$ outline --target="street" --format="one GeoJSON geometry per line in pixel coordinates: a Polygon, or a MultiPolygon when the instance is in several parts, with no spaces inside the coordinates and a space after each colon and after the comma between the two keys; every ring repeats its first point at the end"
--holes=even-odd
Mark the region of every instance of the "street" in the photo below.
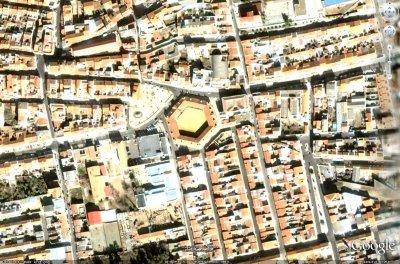
{"type": "Polygon", "coordinates": [[[78,259],[76,250],[76,246],[75,231],[71,214],[69,200],[69,196],[68,192],[62,172],[61,167],[58,150],[58,142],[56,139],[55,134],[54,127],[51,120],[51,112],[47,95],[46,89],[45,66],[44,59],[42,55],[36,55],[37,61],[37,66],[41,81],[41,87],[43,94],[43,104],[45,105],[49,126],[50,131],[53,141],[50,146],[52,150],[54,158],[56,162],[56,170],[58,178],[63,195],[65,206],[67,209],[67,216],[71,241],[71,248],[73,259],[74,264],[78,259]]]}
{"type": "MultiPolygon", "coordinates": [[[[303,136],[300,140],[303,154],[303,158],[304,158],[308,181],[308,186],[310,193],[311,199],[314,205],[313,207],[314,213],[318,213],[316,211],[317,206],[316,205],[317,202],[316,199],[317,196],[319,203],[323,209],[322,214],[323,212],[323,219],[327,226],[327,232],[326,234],[332,248],[333,254],[333,260],[338,261],[340,260],[337,248],[337,245],[334,233],[333,232],[333,228],[329,213],[324,200],[319,176],[317,164],[313,157],[311,152],[305,150],[305,144],[308,144],[308,138],[303,136]],[[315,194],[314,189],[311,185],[312,180],[310,176],[309,168],[312,167],[316,177],[315,182],[316,182],[315,186],[317,190],[317,194],[315,194]]],[[[320,223],[317,224],[320,225],[320,223]]]]}

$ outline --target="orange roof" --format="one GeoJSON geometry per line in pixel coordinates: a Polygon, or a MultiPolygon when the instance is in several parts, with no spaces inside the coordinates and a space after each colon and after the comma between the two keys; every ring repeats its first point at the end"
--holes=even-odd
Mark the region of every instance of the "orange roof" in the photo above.
{"type": "Polygon", "coordinates": [[[91,225],[100,224],[101,222],[101,216],[100,211],[96,211],[92,212],[89,212],[87,215],[87,217],[89,225],[91,225]]]}

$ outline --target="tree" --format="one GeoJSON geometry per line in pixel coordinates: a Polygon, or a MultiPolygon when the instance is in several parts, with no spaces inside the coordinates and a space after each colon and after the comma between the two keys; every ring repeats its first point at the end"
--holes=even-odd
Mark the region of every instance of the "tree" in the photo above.
{"type": "Polygon", "coordinates": [[[144,263],[149,264],[166,263],[169,261],[175,260],[175,258],[169,250],[167,244],[160,242],[153,242],[146,244],[134,249],[130,253],[130,263],[135,264],[140,264],[144,263]]]}
{"type": "Polygon", "coordinates": [[[290,26],[292,23],[293,22],[286,13],[283,13],[281,14],[285,24],[285,26],[290,26]]]}
{"type": "Polygon", "coordinates": [[[23,199],[32,196],[36,196],[41,195],[47,193],[48,189],[46,183],[42,177],[37,177],[33,175],[29,175],[27,176],[21,176],[16,178],[16,184],[10,184],[4,180],[0,181],[0,202],[6,202],[23,199]]]}
{"type": "Polygon", "coordinates": [[[121,262],[121,258],[119,255],[119,253],[121,250],[120,246],[118,245],[116,241],[114,241],[114,243],[109,245],[106,249],[104,253],[106,253],[107,254],[109,259],[109,263],[119,263],[121,262]]]}
{"type": "Polygon", "coordinates": [[[77,173],[79,178],[81,178],[87,175],[87,171],[85,165],[83,164],[81,164],[77,166],[77,173]]]}
{"type": "Polygon", "coordinates": [[[134,247],[133,249],[127,252],[122,252],[119,246],[115,243],[109,245],[102,255],[96,255],[90,259],[89,263],[120,263],[143,264],[152,264],[167,263],[171,261],[176,261],[177,257],[172,254],[169,249],[167,244],[162,242],[150,242],[150,243],[134,247]],[[108,256],[108,261],[105,260],[108,256]]]}

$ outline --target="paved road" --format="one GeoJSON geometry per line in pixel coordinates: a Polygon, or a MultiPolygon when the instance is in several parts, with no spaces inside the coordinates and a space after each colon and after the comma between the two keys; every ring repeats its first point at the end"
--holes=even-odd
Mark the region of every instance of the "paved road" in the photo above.
{"type": "Polygon", "coordinates": [[[174,85],[171,85],[163,83],[149,79],[143,78],[143,83],[146,83],[162,87],[172,91],[173,92],[182,92],[195,94],[208,96],[209,97],[219,97],[219,92],[214,89],[205,91],[200,89],[195,90],[193,89],[188,89],[188,87],[183,86],[179,87],[174,85]]]}
{"type": "Polygon", "coordinates": [[[46,89],[46,85],[45,66],[44,57],[41,55],[36,55],[37,69],[38,70],[41,82],[41,88],[42,90],[43,102],[45,106],[47,115],[48,117],[50,133],[51,133],[51,136],[54,140],[55,136],[54,127],[52,122],[51,121],[51,112],[47,95],[46,89]]]}
{"type": "Polygon", "coordinates": [[[68,191],[66,187],[65,181],[62,173],[57,143],[54,143],[52,147],[53,155],[57,162],[56,169],[58,177],[60,184],[60,186],[62,189],[64,199],[65,207],[67,210],[67,217],[69,228],[71,240],[71,248],[73,259],[73,263],[76,263],[78,258],[77,255],[77,250],[75,232],[73,224],[72,214],[70,209],[70,205],[68,199],[68,191]]]}
{"type": "Polygon", "coordinates": [[[59,3],[59,4],[56,8],[55,24],[56,40],[56,48],[62,48],[61,33],[61,27],[60,29],[61,21],[61,3],[59,3]]]}
{"type": "Polygon", "coordinates": [[[240,32],[237,23],[234,7],[232,0],[228,0],[229,7],[232,20],[235,33],[235,38],[237,45],[240,57],[240,60],[243,71],[244,69],[245,81],[245,85],[246,89],[249,88],[249,83],[247,71],[246,66],[244,53],[240,38],[240,32]]]}
{"type": "MultiPolygon", "coordinates": [[[[333,231],[333,227],[324,199],[323,200],[324,195],[323,195],[319,180],[320,178],[318,169],[317,164],[311,153],[306,151],[304,145],[308,139],[303,137],[301,140],[302,144],[302,148],[305,162],[306,162],[305,166],[306,166],[308,170],[312,166],[316,179],[317,194],[315,194],[314,190],[315,189],[309,186],[311,198],[313,199],[316,208],[316,203],[315,196],[319,197],[319,202],[322,206],[323,210],[323,217],[326,224],[328,228],[327,236],[328,240],[332,246],[333,256],[333,260],[339,261],[339,257],[336,240],[333,231]]],[[[311,180],[311,178],[308,179],[311,180]]]]}
{"type": "Polygon", "coordinates": [[[250,109],[252,109],[252,113],[251,118],[255,128],[256,143],[257,151],[259,155],[259,159],[264,178],[264,184],[266,189],[267,195],[267,200],[270,207],[271,213],[271,217],[273,221],[277,240],[279,245],[280,257],[282,259],[286,259],[286,252],[279,223],[279,220],[276,209],[272,190],[266,170],[263,151],[260,137],[257,128],[257,123],[256,116],[254,110],[255,109],[254,102],[250,94],[250,109]]]}
{"type": "MultiPolygon", "coordinates": [[[[176,153],[175,145],[171,137],[170,133],[165,133],[171,148],[170,159],[170,161],[174,169],[174,172],[178,186],[179,186],[180,198],[182,202],[182,206],[184,217],[186,227],[190,243],[193,249],[194,249],[194,242],[193,235],[191,227],[188,213],[186,205],[184,198],[184,195],[182,187],[180,183],[180,179],[179,175],[177,171],[176,153]]],[[[166,131],[168,131],[167,124],[165,117],[162,118],[162,123],[165,130],[166,131]]],[[[196,252],[193,250],[193,254],[196,258],[196,252]]]]}
{"type": "MultiPolygon", "coordinates": [[[[217,231],[221,249],[222,251],[224,261],[225,260],[227,260],[227,255],[223,237],[221,232],[222,230],[219,215],[217,210],[214,196],[214,192],[212,186],[211,177],[208,168],[206,168],[206,171],[207,187],[210,194],[211,204],[213,210],[214,216],[215,221],[217,226],[217,231]]],[[[205,152],[203,147],[200,151],[204,165],[207,166],[205,152]]]]}
{"type": "Polygon", "coordinates": [[[310,196],[310,200],[314,217],[317,234],[321,234],[322,233],[321,228],[318,211],[317,208],[317,204],[315,198],[315,194],[314,189],[312,185],[312,182],[311,175],[309,170],[310,158],[311,155],[308,149],[307,151],[305,146],[310,144],[310,140],[309,137],[305,136],[300,138],[301,148],[303,156],[305,162],[304,166],[307,179],[307,184],[309,191],[310,196]]]}
{"type": "Polygon", "coordinates": [[[253,201],[250,190],[247,172],[244,164],[243,157],[241,151],[239,140],[235,127],[233,127],[232,130],[234,142],[236,146],[236,150],[238,155],[239,163],[240,170],[242,175],[244,184],[246,191],[246,196],[248,200],[249,209],[251,214],[254,229],[257,242],[259,250],[263,250],[263,248],[260,236],[260,231],[257,222],[255,214],[254,206],[253,201]]]}
{"type": "Polygon", "coordinates": [[[37,68],[40,76],[41,82],[41,86],[43,94],[43,102],[45,106],[48,120],[49,124],[50,133],[53,140],[52,144],[50,146],[53,152],[53,156],[57,163],[56,166],[56,170],[61,189],[62,189],[65,206],[67,210],[67,217],[69,228],[70,235],[71,239],[71,248],[73,259],[73,263],[77,262],[76,241],[75,236],[75,232],[68,199],[69,199],[68,191],[66,187],[65,181],[62,173],[59,155],[58,150],[58,143],[55,136],[54,127],[51,120],[51,112],[47,95],[46,90],[46,81],[44,65],[44,59],[42,55],[36,55],[37,63],[37,68]]]}
{"type": "Polygon", "coordinates": [[[306,86],[309,93],[309,108],[308,110],[309,116],[308,122],[309,126],[309,130],[306,132],[308,136],[302,136],[299,140],[301,144],[301,148],[303,156],[305,162],[304,167],[307,179],[307,185],[309,190],[310,200],[314,217],[317,234],[322,234],[320,217],[318,212],[314,189],[312,185],[312,180],[310,170],[310,159],[313,158],[311,153],[312,149],[312,143],[310,138],[312,133],[312,127],[313,129],[312,123],[313,117],[312,119],[314,104],[314,95],[312,87],[309,78],[304,80],[306,86]],[[308,148],[305,147],[308,146],[308,148]]]}

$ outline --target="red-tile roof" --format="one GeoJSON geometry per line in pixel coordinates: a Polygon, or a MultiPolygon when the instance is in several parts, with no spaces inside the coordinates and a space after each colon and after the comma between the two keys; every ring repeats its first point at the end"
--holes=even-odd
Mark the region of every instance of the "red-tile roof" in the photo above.
{"type": "Polygon", "coordinates": [[[89,225],[91,225],[100,224],[101,222],[101,216],[100,211],[97,211],[93,212],[89,212],[87,215],[87,217],[89,225]]]}

